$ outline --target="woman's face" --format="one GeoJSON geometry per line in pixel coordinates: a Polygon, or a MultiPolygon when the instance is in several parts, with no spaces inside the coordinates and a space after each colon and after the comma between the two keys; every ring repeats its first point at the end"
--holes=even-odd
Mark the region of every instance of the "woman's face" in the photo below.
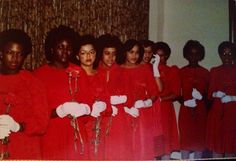
{"type": "Polygon", "coordinates": [[[25,55],[23,53],[23,47],[19,44],[14,42],[11,42],[7,43],[5,47],[4,47],[2,52],[1,53],[2,69],[4,73],[12,74],[17,73],[18,73],[21,68],[25,58],[25,55]]]}
{"type": "Polygon", "coordinates": [[[117,51],[116,52],[116,48],[112,47],[108,47],[103,49],[102,59],[102,63],[104,66],[109,68],[110,67],[115,63],[117,51]]]}
{"type": "Polygon", "coordinates": [[[69,63],[69,59],[72,52],[72,46],[70,41],[65,39],[62,40],[56,43],[54,47],[51,49],[54,57],[53,61],[61,64],[64,64],[69,63]]]}
{"type": "Polygon", "coordinates": [[[200,54],[198,50],[194,48],[190,49],[190,50],[187,56],[188,57],[186,57],[189,62],[189,63],[191,66],[195,66],[199,64],[198,63],[200,59],[200,54]]]}
{"type": "Polygon", "coordinates": [[[126,52],[126,63],[127,65],[131,65],[131,66],[136,64],[139,57],[139,49],[138,45],[135,45],[132,49],[126,52]]]}
{"type": "Polygon", "coordinates": [[[223,65],[233,65],[234,61],[234,60],[231,48],[226,48],[222,51],[224,52],[220,54],[221,62],[222,60],[223,65]]]}
{"type": "Polygon", "coordinates": [[[92,67],[94,62],[95,62],[96,55],[96,51],[93,45],[91,44],[86,44],[82,46],[81,45],[79,52],[78,54],[77,52],[77,58],[80,62],[80,65],[83,66],[88,66],[92,67]]]}
{"type": "Polygon", "coordinates": [[[153,54],[152,47],[150,46],[146,47],[144,47],[144,51],[143,60],[141,60],[145,63],[149,63],[151,59],[153,54]]]}
{"type": "Polygon", "coordinates": [[[165,50],[159,49],[156,51],[156,54],[158,54],[160,58],[160,64],[166,64],[168,57],[168,55],[163,51],[165,50]]]}

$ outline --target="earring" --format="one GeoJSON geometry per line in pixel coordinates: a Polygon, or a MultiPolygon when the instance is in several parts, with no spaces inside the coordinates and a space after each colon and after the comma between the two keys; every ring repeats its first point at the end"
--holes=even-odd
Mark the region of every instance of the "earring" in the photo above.
{"type": "Polygon", "coordinates": [[[79,62],[79,57],[80,56],[76,55],[76,58],[79,62]]]}

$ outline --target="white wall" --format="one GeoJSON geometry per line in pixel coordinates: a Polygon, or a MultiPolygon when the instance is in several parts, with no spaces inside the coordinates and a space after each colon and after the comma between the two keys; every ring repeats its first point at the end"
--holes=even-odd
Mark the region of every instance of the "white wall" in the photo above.
{"type": "Polygon", "coordinates": [[[182,50],[185,43],[190,39],[197,40],[205,46],[206,55],[205,59],[200,63],[208,69],[212,67],[220,64],[220,60],[218,56],[217,49],[220,42],[227,40],[229,40],[228,4],[228,0],[150,0],[150,6],[149,29],[149,39],[155,41],[163,41],[167,42],[170,46],[172,50],[171,56],[169,60],[169,64],[175,64],[181,67],[187,64],[182,55],[182,50]]]}
{"type": "MultiPolygon", "coordinates": [[[[185,43],[190,39],[197,40],[205,47],[205,58],[200,64],[209,69],[214,66],[216,66],[221,63],[217,53],[218,46],[222,41],[229,40],[228,4],[228,0],[150,0],[149,25],[149,39],[155,41],[162,41],[166,42],[170,45],[172,52],[170,58],[168,61],[169,65],[175,64],[181,67],[187,65],[187,61],[183,57],[182,50],[185,43]]],[[[175,152],[170,155],[174,158],[181,159],[180,153],[175,152]]],[[[175,106],[176,115],[178,118],[179,106],[180,106],[176,101],[175,106]]],[[[191,159],[193,156],[191,154],[191,159]]]]}

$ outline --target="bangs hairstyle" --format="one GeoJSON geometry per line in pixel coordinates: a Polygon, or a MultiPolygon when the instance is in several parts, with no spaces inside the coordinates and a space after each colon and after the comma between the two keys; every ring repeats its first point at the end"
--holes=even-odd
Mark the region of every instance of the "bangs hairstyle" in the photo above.
{"type": "Polygon", "coordinates": [[[118,60],[118,64],[122,64],[125,63],[127,55],[127,52],[131,50],[135,45],[137,45],[139,49],[139,57],[136,63],[138,64],[142,61],[144,53],[144,50],[140,43],[137,40],[131,39],[127,40],[123,45],[121,51],[121,53],[117,60],[118,60]]]}
{"type": "Polygon", "coordinates": [[[198,51],[199,57],[199,61],[203,60],[205,55],[205,49],[204,47],[199,41],[195,40],[188,40],[183,49],[183,56],[186,60],[191,51],[191,49],[196,49],[198,51]]]}
{"type": "Polygon", "coordinates": [[[48,61],[52,61],[53,57],[53,55],[51,53],[51,49],[59,42],[63,40],[67,40],[71,43],[72,47],[72,52],[75,52],[76,42],[79,41],[79,34],[76,32],[71,28],[67,26],[59,25],[61,26],[52,29],[48,32],[45,41],[45,54],[46,58],[48,61]]]}
{"type": "Polygon", "coordinates": [[[158,49],[159,50],[163,50],[166,56],[167,56],[167,60],[168,59],[171,53],[171,50],[168,44],[164,42],[156,42],[154,46],[155,47],[154,51],[156,52],[154,52],[156,55],[158,49]]]}
{"type": "Polygon", "coordinates": [[[7,29],[9,30],[5,30],[0,33],[0,50],[3,51],[4,47],[9,43],[11,42],[16,43],[21,45],[23,49],[23,53],[25,57],[26,56],[32,52],[32,44],[31,39],[27,33],[22,30],[18,29],[7,29]]]}
{"type": "Polygon", "coordinates": [[[236,57],[236,45],[235,44],[228,41],[224,41],[221,43],[220,44],[218,47],[218,54],[221,55],[224,53],[224,49],[229,48],[231,49],[232,54],[235,59],[236,57]]]}
{"type": "Polygon", "coordinates": [[[119,55],[121,51],[120,52],[122,44],[120,39],[116,36],[110,35],[111,34],[106,34],[104,35],[100,35],[102,36],[98,37],[97,41],[96,45],[97,43],[97,55],[98,59],[96,60],[100,61],[102,59],[103,51],[106,48],[115,48],[117,53],[117,57],[119,55]]]}

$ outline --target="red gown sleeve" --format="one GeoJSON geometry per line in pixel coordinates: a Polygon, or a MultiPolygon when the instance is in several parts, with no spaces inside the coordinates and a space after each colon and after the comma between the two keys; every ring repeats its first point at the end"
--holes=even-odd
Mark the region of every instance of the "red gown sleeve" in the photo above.
{"type": "Polygon", "coordinates": [[[33,77],[30,73],[26,72],[25,72],[23,77],[25,80],[27,84],[27,88],[28,88],[30,94],[30,98],[29,99],[31,107],[29,108],[28,115],[25,116],[25,130],[24,132],[29,135],[40,134],[41,134],[45,133],[47,125],[48,125],[49,117],[48,111],[47,108],[48,104],[47,103],[45,88],[43,86],[40,81],[33,77]]]}

